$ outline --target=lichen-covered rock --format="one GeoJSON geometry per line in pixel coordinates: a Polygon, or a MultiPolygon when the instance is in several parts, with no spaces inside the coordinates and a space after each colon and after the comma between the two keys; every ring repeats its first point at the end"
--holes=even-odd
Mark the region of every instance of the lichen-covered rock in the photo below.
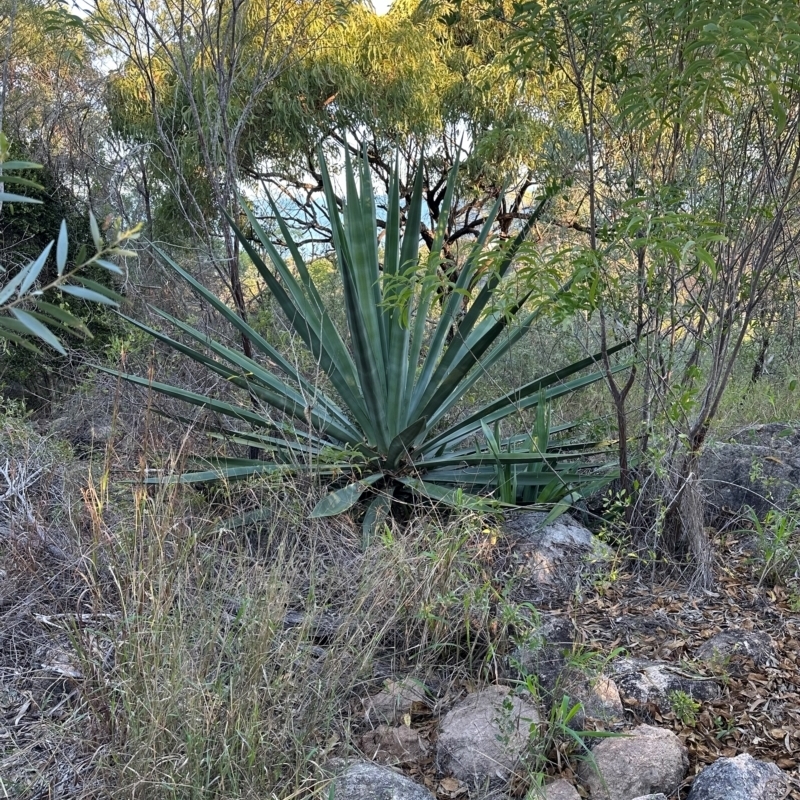
{"type": "Polygon", "coordinates": [[[440,771],[473,785],[508,781],[520,758],[529,746],[531,727],[540,721],[539,713],[533,705],[514,695],[505,686],[492,686],[467,696],[445,715],[441,722],[437,744],[437,763],[440,771]]]}
{"type": "Polygon", "coordinates": [[[783,800],[788,794],[788,778],[775,764],[757,760],[748,754],[744,753],[732,758],[721,758],[705,768],[695,779],[686,800],[783,800]]]}
{"type": "Polygon", "coordinates": [[[573,667],[566,667],[556,685],[550,690],[545,689],[542,693],[542,701],[548,714],[555,713],[560,715],[560,710],[565,704],[571,715],[569,720],[564,720],[572,730],[584,730],[587,718],[603,723],[609,729],[621,723],[624,717],[624,709],[619,692],[614,681],[605,675],[591,677],[573,667]]]}
{"type": "Polygon", "coordinates": [[[605,739],[598,743],[592,751],[593,760],[582,762],[577,773],[589,790],[592,800],[633,800],[644,795],[660,792],[669,795],[679,787],[688,769],[688,757],[686,748],[675,734],[668,730],[642,724],[622,737],[605,739]]]}
{"type": "Polygon", "coordinates": [[[652,793],[654,794],[643,795],[639,797],[633,800],[669,800],[663,793],[652,793]]]}
{"type": "Polygon", "coordinates": [[[543,800],[580,800],[580,796],[575,787],[567,781],[563,779],[559,779],[546,785],[543,790],[543,800]]]}
{"type": "Polygon", "coordinates": [[[386,765],[411,764],[427,756],[428,748],[416,731],[405,725],[393,727],[385,725],[379,725],[376,729],[368,732],[361,737],[361,748],[365,755],[373,761],[386,765]]]}
{"type": "Polygon", "coordinates": [[[616,683],[604,675],[588,680],[571,691],[570,695],[582,705],[585,716],[604,722],[616,722],[624,717],[625,713],[616,683]]]}
{"type": "Polygon", "coordinates": [[[700,474],[703,481],[707,503],[707,515],[711,523],[727,512],[741,513],[745,506],[751,506],[761,518],[773,507],[787,508],[800,498],[800,423],[771,423],[743,428],[723,442],[714,443],[705,448],[700,461],[700,474]]]}
{"type": "Polygon", "coordinates": [[[513,650],[509,657],[509,664],[513,675],[524,680],[528,676],[535,676],[541,688],[547,691],[553,691],[567,663],[567,657],[573,649],[575,635],[574,624],[568,617],[560,615],[544,612],[540,616],[529,643],[524,646],[520,645],[513,650]]]}
{"type": "Polygon", "coordinates": [[[759,666],[777,666],[775,647],[769,635],[765,633],[754,631],[738,630],[736,631],[723,631],[710,638],[699,647],[695,654],[696,659],[707,661],[726,661],[739,658],[750,659],[759,666]]]}
{"type": "Polygon", "coordinates": [[[386,682],[384,689],[375,695],[363,700],[364,713],[367,720],[372,723],[386,723],[391,724],[401,721],[404,715],[410,713],[416,704],[424,708],[429,706],[425,686],[414,678],[408,677],[398,681],[391,680],[386,682]]]}
{"type": "Polygon", "coordinates": [[[425,788],[406,777],[388,768],[365,762],[357,762],[349,766],[334,779],[334,800],[435,800],[434,796],[425,788]]]}
{"type": "Polygon", "coordinates": [[[525,511],[509,515],[503,524],[503,531],[512,546],[511,571],[517,591],[524,599],[536,602],[551,602],[572,594],[580,584],[582,576],[587,579],[602,571],[613,555],[611,549],[594,536],[590,531],[567,514],[561,516],[554,522],[544,526],[546,513],[525,511]]]}
{"type": "Polygon", "coordinates": [[[706,702],[719,698],[720,688],[716,682],[701,676],[693,677],[685,671],[667,662],[659,662],[627,657],[616,660],[612,665],[611,673],[623,699],[645,705],[654,703],[663,714],[672,709],[671,696],[676,692],[681,692],[698,701],[706,702]]]}

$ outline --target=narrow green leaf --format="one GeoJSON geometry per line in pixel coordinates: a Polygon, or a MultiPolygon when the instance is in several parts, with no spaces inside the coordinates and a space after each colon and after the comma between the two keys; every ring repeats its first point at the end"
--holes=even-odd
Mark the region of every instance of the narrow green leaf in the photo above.
{"type": "Polygon", "coordinates": [[[82,286],[68,285],[64,285],[60,287],[63,292],[88,301],[110,306],[117,307],[118,303],[103,294],[93,291],[82,286]]]}
{"type": "Polygon", "coordinates": [[[438,322],[426,354],[423,368],[417,381],[412,404],[416,404],[429,388],[434,371],[437,366],[451,330],[458,317],[465,299],[464,294],[468,291],[480,262],[480,256],[484,251],[484,247],[501,206],[503,194],[502,192],[494,204],[470,253],[460,271],[454,287],[450,290],[450,294],[438,322]]]}
{"type": "Polygon", "coordinates": [[[38,190],[43,190],[42,186],[34,181],[14,175],[9,175],[4,172],[0,176],[0,182],[6,184],[19,185],[38,190]]]}
{"type": "MultiPolygon", "coordinates": [[[[205,287],[160,249],[156,249],[162,259],[193,288],[195,292],[207,302],[237,330],[242,333],[289,377],[298,383],[308,395],[316,398],[345,425],[349,424],[349,420],[342,410],[329,398],[318,391],[317,387],[312,385],[295,369],[293,365],[262,336],[250,326],[233,310],[226,305],[212,292],[205,287]]],[[[346,391],[341,391],[342,382],[333,375],[331,379],[335,387],[355,415],[359,408],[353,409],[349,402],[350,396],[346,391]]],[[[312,349],[315,357],[319,358],[322,368],[327,374],[325,357],[312,349]]],[[[256,253],[254,249],[250,254],[261,262],[261,268],[268,273],[274,282],[274,278],[256,253]]],[[[280,290],[280,285],[275,281],[276,286],[280,290]]],[[[290,303],[287,297],[286,302],[290,303]]]]}
{"type": "Polygon", "coordinates": [[[398,480],[402,483],[423,496],[457,509],[468,509],[486,513],[492,510],[496,510],[499,504],[495,501],[465,492],[459,488],[448,488],[440,486],[428,480],[424,481],[416,478],[405,477],[398,480]]]}
{"type": "Polygon", "coordinates": [[[62,220],[59,233],[56,252],[56,259],[57,271],[58,277],[62,275],[66,266],[68,253],[68,241],[66,221],[62,220]]]}
{"type": "Polygon", "coordinates": [[[21,284],[17,296],[22,297],[27,294],[33,283],[37,280],[53,246],[53,242],[50,242],[36,259],[23,269],[21,273],[22,277],[21,284]]]}
{"type": "Polygon", "coordinates": [[[19,309],[12,308],[11,312],[16,318],[27,330],[31,335],[39,338],[62,355],[66,355],[66,352],[57,338],[38,320],[30,314],[19,309]]]}
{"type": "MultiPolygon", "coordinates": [[[[124,274],[123,270],[113,263],[105,259],[96,259],[95,263],[110,272],[120,275],[124,274]]],[[[80,264],[80,258],[79,261],[80,264]]]]}
{"type": "Polygon", "coordinates": [[[8,171],[39,170],[43,169],[43,165],[33,162],[17,160],[7,161],[0,164],[0,168],[3,172],[8,171]]]}
{"type": "Polygon", "coordinates": [[[80,275],[75,275],[72,279],[88,289],[102,295],[117,304],[123,301],[124,297],[112,289],[100,283],[80,275]]]}
{"type": "Polygon", "coordinates": [[[42,204],[43,201],[37,199],[33,199],[22,195],[5,192],[0,192],[0,202],[7,203],[17,203],[38,204],[42,204]]]}
{"type": "Polygon", "coordinates": [[[35,307],[42,313],[55,319],[78,334],[87,338],[92,338],[92,333],[83,321],[68,311],[59,307],[39,299],[35,300],[35,307]]]}
{"type": "Polygon", "coordinates": [[[374,497],[367,509],[362,524],[362,548],[366,551],[385,522],[391,510],[391,506],[393,497],[391,493],[388,494],[381,492],[374,497]]]}
{"type": "MultiPolygon", "coordinates": [[[[428,257],[428,262],[419,295],[410,346],[409,365],[409,373],[415,375],[419,364],[427,325],[428,316],[432,300],[436,292],[436,284],[435,279],[441,263],[441,251],[452,204],[459,165],[458,157],[449,175],[444,198],[441,205],[437,227],[428,257]]],[[[407,421],[423,414],[416,414],[422,403],[412,401],[413,396],[419,395],[417,387],[407,387],[408,397],[407,407],[408,412],[407,421]]]]}
{"type": "MultiPolygon", "coordinates": [[[[425,452],[431,452],[442,443],[451,441],[458,435],[479,429],[481,419],[489,423],[536,404],[537,398],[530,399],[543,388],[548,388],[585,369],[601,362],[602,353],[597,353],[528,383],[484,406],[425,443],[425,452]]],[[[552,399],[562,393],[567,393],[602,379],[605,375],[601,370],[588,376],[566,384],[548,392],[547,399],[552,399]]],[[[609,356],[631,345],[630,340],[608,349],[609,356]]],[[[621,371],[630,365],[620,365],[613,371],[621,371]]]]}
{"type": "Polygon", "coordinates": [[[103,243],[99,227],[96,219],[91,209],[89,212],[89,217],[90,229],[94,245],[97,252],[101,252],[103,243]]]}
{"type": "Polygon", "coordinates": [[[403,455],[407,453],[409,449],[420,434],[426,428],[427,421],[424,417],[415,421],[395,437],[392,441],[387,451],[386,462],[388,469],[396,469],[403,455]]]}
{"type": "MultiPolygon", "coordinates": [[[[23,336],[12,323],[16,323],[17,321],[4,316],[0,316],[0,340],[4,340],[12,342],[32,352],[37,354],[41,353],[40,349],[23,336]]],[[[20,326],[21,331],[26,330],[20,326]]]]}

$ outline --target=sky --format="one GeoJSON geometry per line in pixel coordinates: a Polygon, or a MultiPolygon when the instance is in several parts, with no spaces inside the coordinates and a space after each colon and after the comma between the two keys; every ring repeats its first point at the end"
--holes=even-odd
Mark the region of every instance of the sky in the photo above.
{"type": "Polygon", "coordinates": [[[384,14],[388,11],[392,4],[393,0],[372,0],[373,5],[376,13],[380,15],[384,14]]]}

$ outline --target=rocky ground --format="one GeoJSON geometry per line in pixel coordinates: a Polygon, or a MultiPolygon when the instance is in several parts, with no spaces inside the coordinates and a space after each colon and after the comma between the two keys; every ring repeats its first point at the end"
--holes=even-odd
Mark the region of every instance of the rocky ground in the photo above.
{"type": "MultiPolygon", "coordinates": [[[[567,515],[541,530],[541,515],[520,513],[494,534],[487,528],[461,540],[453,551],[487,597],[487,619],[511,632],[487,630],[484,644],[470,648],[470,664],[428,660],[424,666],[392,650],[390,628],[377,648],[371,677],[356,676],[338,697],[337,728],[322,756],[308,760],[309,782],[291,796],[341,800],[473,800],[545,797],[549,800],[631,800],[653,794],[652,800],[773,800],[800,795],[800,598],[790,580],[779,580],[765,568],[763,543],[752,530],[718,535],[715,591],[691,593],[686,578],[669,565],[633,558],[620,542],[604,543],[567,515]],[[503,622],[503,604],[518,615],[503,622]],[[527,625],[527,638],[516,635],[527,625]]],[[[110,797],[118,748],[124,749],[119,701],[126,687],[116,659],[123,610],[103,600],[96,562],[67,555],[68,542],[55,545],[37,547],[23,540],[5,551],[14,557],[0,566],[0,798],[84,800],[110,797]]],[[[280,612],[276,645],[300,630],[297,653],[309,652],[320,666],[336,656],[337,631],[347,628],[350,643],[358,640],[360,621],[344,607],[311,617],[301,606],[280,612]]],[[[348,563],[335,546],[322,558],[324,569],[342,574],[346,586],[348,563]]],[[[796,553],[798,531],[790,531],[783,550],[796,553]]],[[[223,614],[227,631],[239,615],[234,606],[223,614]]],[[[113,570],[107,570],[112,590],[121,590],[113,570]]],[[[373,628],[380,612],[364,608],[373,628]]],[[[136,790],[117,784],[112,788],[137,797],[136,790]]],[[[467,634],[450,626],[445,638],[467,634]]],[[[291,655],[279,671],[294,666],[296,655],[291,655]]],[[[182,537],[182,527],[171,527],[169,535],[182,537]]],[[[409,604],[419,587],[411,581],[409,604]]]]}
{"type": "MultiPolygon", "coordinates": [[[[399,784],[397,797],[421,798],[420,785],[440,800],[456,797],[514,797],[525,788],[516,759],[526,748],[514,736],[529,721],[541,722],[541,716],[565,694],[584,701],[584,728],[629,734],[621,738],[602,739],[591,750],[607,785],[597,779],[597,770],[568,736],[553,735],[546,763],[547,799],[585,797],[627,800],[661,791],[669,798],[759,800],[800,796],[800,621],[795,598],[780,587],[757,587],[758,567],[748,546],[728,536],[716,591],[692,595],[681,578],[653,581],[640,567],[606,572],[567,597],[554,582],[574,575],[575,551],[570,555],[572,570],[558,565],[558,546],[551,541],[541,548],[519,547],[541,575],[549,569],[555,594],[538,602],[551,607],[542,611],[543,649],[529,655],[522,672],[536,675],[545,708],[515,697],[510,708],[506,687],[495,686],[479,691],[467,686],[441,708],[418,685],[393,684],[366,705],[384,707],[394,695],[398,713],[367,714],[361,748],[370,761],[393,765],[415,781],[413,785],[399,784]],[[503,737],[503,714],[511,716],[513,735],[503,737]]],[[[371,773],[362,765],[348,773],[337,798],[367,797],[386,781],[385,773],[371,773]]],[[[507,685],[520,678],[518,665],[510,669],[507,685]]],[[[552,713],[544,723],[553,728],[552,713]]]]}

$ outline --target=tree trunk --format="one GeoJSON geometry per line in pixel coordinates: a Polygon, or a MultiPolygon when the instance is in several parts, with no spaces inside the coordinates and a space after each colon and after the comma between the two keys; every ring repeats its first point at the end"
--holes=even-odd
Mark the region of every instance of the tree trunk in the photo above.
{"type": "Polygon", "coordinates": [[[764,334],[762,337],[758,355],[754,364],[751,376],[751,383],[756,383],[762,376],[764,372],[766,364],[767,353],[770,341],[768,335],[764,334]]]}
{"type": "Polygon", "coordinates": [[[713,568],[714,561],[713,546],[704,526],[705,502],[701,486],[699,471],[699,451],[693,450],[682,459],[678,473],[675,499],[671,505],[665,520],[664,544],[672,556],[683,556],[690,553],[693,572],[691,583],[694,589],[711,589],[714,581],[713,568]]]}

